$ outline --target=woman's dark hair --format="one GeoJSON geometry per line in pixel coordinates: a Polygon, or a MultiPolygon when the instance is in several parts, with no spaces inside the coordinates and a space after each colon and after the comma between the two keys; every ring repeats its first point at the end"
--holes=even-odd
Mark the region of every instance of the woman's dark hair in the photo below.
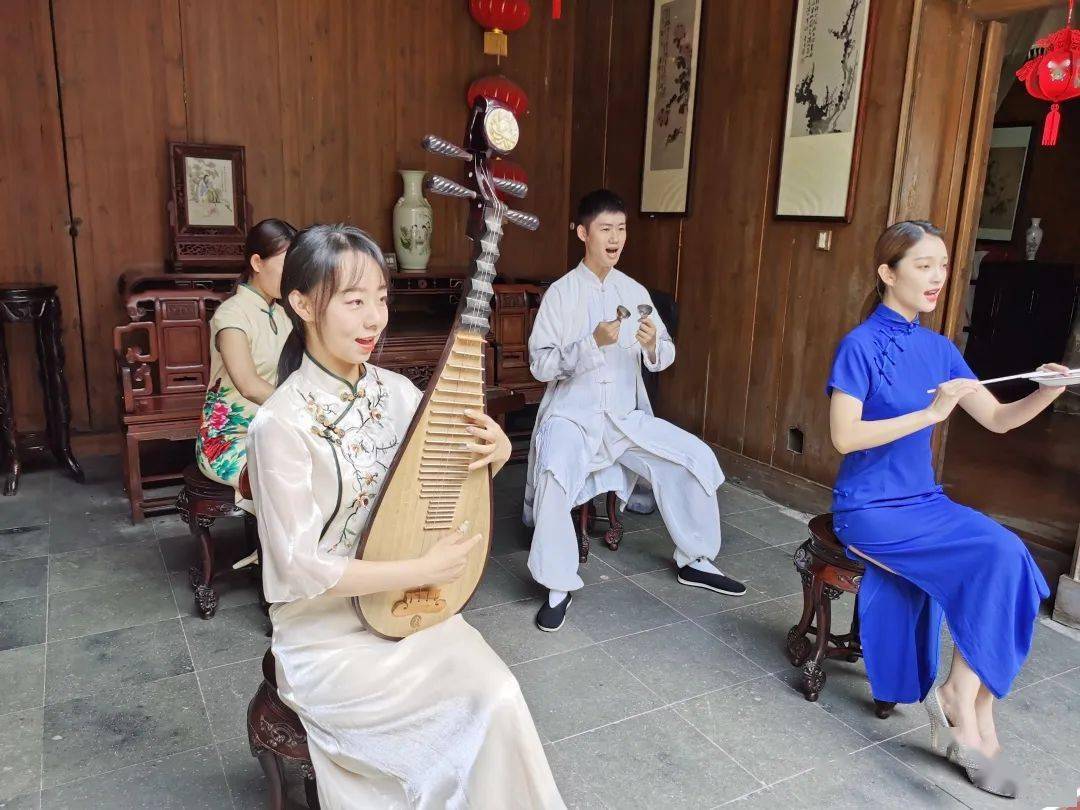
{"type": "Polygon", "coordinates": [[[864,317],[869,315],[883,299],[886,285],[876,270],[882,265],[886,265],[894,269],[907,254],[909,250],[927,235],[943,238],[943,231],[932,223],[921,220],[908,220],[893,223],[880,235],[875,245],[874,258],[875,287],[868,296],[864,311],[864,317]]]}
{"type": "Polygon", "coordinates": [[[334,294],[363,273],[363,259],[368,257],[378,268],[389,284],[388,273],[380,246],[365,232],[353,225],[339,224],[330,225],[320,224],[310,226],[297,233],[286,253],[281,283],[281,303],[293,327],[279,358],[277,383],[282,383],[300,366],[306,347],[305,323],[292,307],[289,297],[293,290],[314,298],[317,325],[334,294]]]}
{"type": "Polygon", "coordinates": [[[259,222],[249,230],[246,238],[244,254],[245,258],[245,265],[242,277],[243,281],[249,281],[252,273],[251,258],[256,255],[265,260],[274,257],[288,249],[297,232],[296,228],[284,220],[273,218],[269,218],[259,222]]]}

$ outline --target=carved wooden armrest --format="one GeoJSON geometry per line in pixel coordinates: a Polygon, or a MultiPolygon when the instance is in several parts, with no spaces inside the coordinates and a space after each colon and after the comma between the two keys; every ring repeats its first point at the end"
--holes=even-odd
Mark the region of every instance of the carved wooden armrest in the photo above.
{"type": "Polygon", "coordinates": [[[120,377],[125,412],[133,412],[135,408],[135,399],[152,395],[154,391],[153,378],[151,364],[158,361],[158,350],[155,324],[148,322],[133,322],[114,327],[114,354],[120,377]],[[137,345],[127,345],[124,337],[137,332],[145,332],[147,336],[148,350],[143,354],[137,345]]]}

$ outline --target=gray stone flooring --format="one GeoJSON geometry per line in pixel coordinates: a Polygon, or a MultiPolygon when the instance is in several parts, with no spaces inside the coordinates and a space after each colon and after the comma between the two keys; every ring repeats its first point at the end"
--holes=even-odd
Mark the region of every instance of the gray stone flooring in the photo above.
{"type": "MultiPolygon", "coordinates": [[[[736,600],[677,585],[670,564],[671,544],[658,518],[630,516],[625,546],[616,554],[597,544],[566,625],[558,634],[541,634],[531,624],[541,593],[526,574],[528,534],[519,521],[523,468],[516,465],[497,478],[497,528],[493,560],[466,616],[514,670],[531,708],[568,805],[575,808],[710,808],[732,803],[752,807],[1047,807],[1073,804],[1080,785],[1080,643],[1043,620],[1017,690],[1000,707],[1000,725],[1013,758],[1026,774],[1026,793],[1015,803],[974,791],[959,772],[930,752],[922,707],[902,705],[889,721],[874,718],[862,664],[831,662],[821,701],[808,704],[794,688],[798,675],[782,654],[782,639],[798,615],[801,597],[790,554],[805,533],[805,518],[729,484],[720,491],[725,533],[719,566],[749,583],[749,594],[736,600]]],[[[0,725],[0,808],[264,808],[262,774],[248,752],[244,726],[246,704],[258,684],[268,625],[250,577],[236,575],[221,582],[221,609],[211,622],[195,616],[185,573],[195,554],[185,527],[174,515],[130,525],[116,458],[85,459],[88,481],[82,487],[50,469],[28,472],[15,498],[0,498],[0,725]]],[[[240,550],[240,521],[221,522],[218,534],[224,555],[240,550]]],[[[850,617],[850,599],[838,603],[840,622],[850,617]]]]}

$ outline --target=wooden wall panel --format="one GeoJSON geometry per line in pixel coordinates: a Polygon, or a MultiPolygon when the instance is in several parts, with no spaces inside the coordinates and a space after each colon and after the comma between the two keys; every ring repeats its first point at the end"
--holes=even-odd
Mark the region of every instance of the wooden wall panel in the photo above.
{"type": "MultiPolygon", "coordinates": [[[[877,35],[872,44],[862,148],[852,223],[781,222],[773,217],[794,8],[789,0],[765,0],[755,5],[704,2],[694,139],[691,213],[685,218],[648,220],[632,213],[624,268],[656,285],[676,287],[681,312],[677,363],[662,382],[660,413],[746,460],[748,469],[770,469],[830,485],[840,460],[828,437],[828,402],[822,391],[838,339],[860,320],[873,282],[872,249],[894,206],[901,216],[934,217],[950,228],[966,171],[963,149],[967,139],[983,29],[953,0],[876,0],[877,35]],[[918,91],[908,105],[903,103],[913,16],[921,8],[921,27],[933,35],[913,63],[918,91]],[[790,426],[804,431],[803,453],[795,455],[785,448],[790,426]],[[832,251],[814,249],[817,231],[832,230],[832,251]],[[898,159],[898,139],[905,147],[898,159]]],[[[605,183],[621,190],[636,211],[643,147],[642,130],[647,91],[651,2],[582,0],[578,13],[612,20],[610,61],[606,70],[596,64],[600,43],[579,33],[575,63],[607,79],[606,134],[602,150],[589,140],[589,129],[575,122],[573,188],[593,182],[597,153],[603,157],[605,183]]],[[[575,85],[575,112],[583,100],[599,108],[598,88],[579,75],[575,85]]]]}
{"type": "Polygon", "coordinates": [[[852,223],[834,227],[831,252],[814,250],[814,237],[821,226],[814,223],[793,223],[796,244],[790,293],[787,299],[776,422],[760,429],[771,436],[772,444],[769,463],[778,468],[815,481],[831,483],[841,459],[832,446],[828,429],[828,402],[823,390],[838,339],[861,320],[875,279],[872,261],[874,244],[888,222],[891,182],[900,116],[900,100],[910,32],[912,4],[877,2],[877,38],[871,56],[863,142],[852,223]],[[803,454],[793,454],[785,448],[788,428],[799,427],[804,433],[803,454]]]}
{"type": "MultiPolygon", "coordinates": [[[[610,102],[611,56],[615,0],[595,0],[584,5],[575,19],[573,112],[571,128],[570,177],[567,221],[562,225],[568,230],[566,267],[575,266],[582,258],[582,243],[569,229],[578,202],[583,195],[606,184],[606,172],[608,112],[610,102]]],[[[636,232],[631,243],[636,246],[636,232]]]]}
{"type": "MultiPolygon", "coordinates": [[[[620,263],[622,268],[646,286],[676,294],[679,234],[682,221],[679,217],[640,214],[642,167],[649,72],[652,0],[618,0],[613,6],[614,17],[610,36],[611,68],[608,83],[610,96],[606,111],[605,184],[623,198],[629,210],[627,245],[620,263]]],[[[599,117],[589,107],[575,104],[575,114],[586,120],[599,117]]],[[[582,255],[580,241],[576,247],[578,260],[582,255]]],[[[694,153],[695,161],[707,147],[694,153]]]]}
{"type": "Polygon", "coordinates": [[[294,217],[298,227],[313,222],[340,222],[349,220],[349,178],[347,170],[351,146],[349,137],[350,75],[342,68],[350,63],[350,17],[356,10],[350,10],[348,0],[282,0],[279,4],[279,54],[281,75],[286,78],[282,86],[283,145],[286,166],[285,183],[286,207],[294,217]]]}
{"type": "Polygon", "coordinates": [[[55,35],[60,76],[73,213],[83,221],[76,245],[92,428],[112,428],[118,422],[117,387],[112,351],[112,329],[123,317],[117,293],[117,280],[123,271],[139,266],[161,267],[167,251],[167,228],[164,206],[168,193],[167,140],[186,138],[179,6],[176,0],[113,0],[88,4],[79,0],[54,0],[55,35]]]}
{"type": "MultiPolygon", "coordinates": [[[[704,438],[742,453],[746,429],[751,361],[757,341],[771,338],[754,327],[758,301],[782,309],[782,290],[763,282],[762,253],[767,247],[772,201],[770,178],[775,163],[790,37],[783,33],[790,23],[792,4],[783,0],[771,0],[752,16],[729,4],[712,4],[706,17],[700,68],[698,119],[695,123],[696,155],[693,180],[695,197],[701,203],[685,223],[679,280],[683,322],[700,324],[701,335],[686,341],[685,329],[679,339],[685,358],[696,352],[706,363],[710,385],[703,390],[693,365],[686,364],[676,372],[674,390],[684,392],[678,399],[690,405],[704,395],[704,438]]],[[[760,403],[753,403],[754,419],[760,418],[760,403]]],[[[783,269],[780,261],[769,269],[783,269]]]]}
{"type": "MultiPolygon", "coordinates": [[[[0,117],[0,218],[5,228],[4,250],[0,252],[0,282],[40,282],[57,285],[62,307],[67,372],[75,425],[82,427],[89,425],[78,301],[71,240],[68,231],[69,212],[63,159],[61,125],[58,109],[48,0],[14,0],[0,4],[0,109],[5,111],[0,117]]],[[[14,387],[15,420],[20,429],[42,429],[44,421],[33,331],[29,326],[6,327],[7,347],[14,387]]]]}
{"type": "MultiPolygon", "coordinates": [[[[510,59],[504,63],[506,74],[520,84],[530,97],[531,113],[521,125],[521,141],[512,157],[526,169],[531,181],[529,197],[519,202],[522,209],[541,217],[541,230],[533,234],[507,225],[499,268],[504,274],[536,279],[555,278],[565,272],[570,212],[571,129],[574,77],[574,27],[581,14],[576,3],[564,3],[562,20],[552,21],[549,3],[533,3],[533,17],[526,27],[510,36],[510,59]]],[[[474,24],[473,47],[480,48],[479,30],[474,24]]],[[[481,76],[492,71],[493,65],[488,61],[481,76]]]]}
{"type": "MultiPolygon", "coordinates": [[[[965,146],[970,136],[972,108],[986,23],[978,21],[962,6],[952,0],[921,0],[918,47],[914,55],[914,75],[907,120],[900,123],[903,129],[895,219],[928,219],[944,229],[950,253],[955,253],[957,217],[966,169],[965,146]],[[945,86],[934,79],[941,76],[955,77],[945,86]]],[[[931,328],[940,329],[956,286],[950,283],[941,307],[922,322],[931,328]]],[[[954,268],[971,258],[953,256],[954,268]]]]}
{"type": "MultiPolygon", "coordinates": [[[[49,0],[16,0],[2,5],[6,49],[3,85],[12,109],[33,109],[34,115],[6,117],[0,131],[0,183],[22,176],[22,192],[5,196],[21,237],[3,260],[4,277],[29,274],[62,281],[70,377],[77,428],[115,429],[118,417],[110,332],[123,319],[115,284],[125,270],[161,268],[168,248],[165,206],[168,187],[167,140],[242,143],[246,148],[248,189],[256,218],[281,215],[300,227],[313,222],[351,221],[367,229],[391,251],[391,210],[402,189],[397,169],[418,167],[460,178],[463,166],[421,152],[419,141],[428,131],[459,140],[465,127],[467,86],[477,77],[502,71],[523,86],[532,102],[514,158],[527,169],[533,191],[520,207],[540,216],[544,227],[538,235],[508,229],[500,269],[509,275],[540,278],[561,274],[566,262],[575,9],[571,5],[558,22],[538,7],[528,27],[510,36],[511,57],[500,65],[482,53],[482,29],[469,17],[466,4],[417,0],[241,0],[227,5],[204,0],[54,0],[51,24],[49,0]],[[62,146],[66,144],[72,212],[83,221],[72,259],[62,146]],[[56,60],[63,82],[58,103],[52,60],[56,60]],[[89,368],[81,369],[84,343],[89,368]],[[67,138],[60,137],[61,109],[67,138]]],[[[436,197],[432,266],[462,265],[471,254],[464,236],[465,210],[461,202],[436,197]]],[[[19,414],[29,419],[40,410],[28,391],[19,393],[19,414]]],[[[23,359],[27,351],[15,340],[16,354],[23,359]]]]}
{"type": "Polygon", "coordinates": [[[225,4],[209,0],[182,0],[180,7],[183,37],[184,83],[187,100],[187,135],[192,142],[242,144],[245,148],[247,189],[256,221],[268,217],[293,217],[298,211],[289,211],[284,191],[284,160],[282,136],[282,87],[277,0],[239,0],[225,4]]]}

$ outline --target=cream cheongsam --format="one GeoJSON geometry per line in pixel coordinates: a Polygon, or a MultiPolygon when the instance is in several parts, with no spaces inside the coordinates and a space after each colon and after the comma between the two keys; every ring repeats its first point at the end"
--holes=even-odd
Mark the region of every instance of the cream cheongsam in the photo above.
{"type": "Polygon", "coordinates": [[[531,715],[512,674],[481,637],[460,615],[395,643],[365,631],[348,598],[325,593],[343,576],[422,394],[402,375],[370,366],[355,386],[323,369],[308,355],[300,366],[257,411],[249,436],[249,468],[259,526],[265,597],[270,603],[279,692],[305,724],[323,810],[366,808],[477,808],[563,808],[531,715]]]}

